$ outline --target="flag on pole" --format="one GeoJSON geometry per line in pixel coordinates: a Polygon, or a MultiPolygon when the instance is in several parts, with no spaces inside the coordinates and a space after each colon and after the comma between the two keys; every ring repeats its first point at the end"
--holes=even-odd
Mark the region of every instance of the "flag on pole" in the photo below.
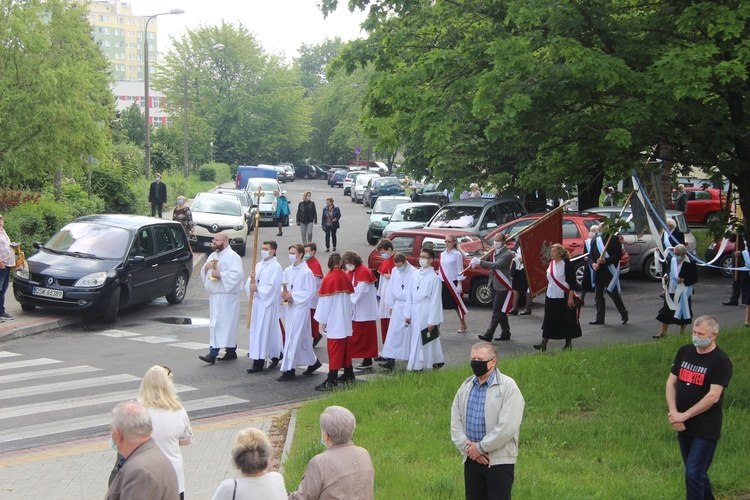
{"type": "Polygon", "coordinates": [[[562,244],[562,207],[558,207],[523,230],[517,235],[524,260],[524,266],[531,295],[534,296],[544,291],[547,285],[546,271],[551,260],[550,253],[551,245],[557,243],[562,244]]]}

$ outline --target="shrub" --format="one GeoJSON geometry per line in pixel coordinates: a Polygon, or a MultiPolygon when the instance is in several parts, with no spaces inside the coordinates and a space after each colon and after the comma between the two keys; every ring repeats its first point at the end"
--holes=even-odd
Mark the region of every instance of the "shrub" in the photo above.
{"type": "Polygon", "coordinates": [[[120,175],[109,170],[94,170],[91,175],[92,191],[104,200],[104,211],[108,213],[115,213],[132,214],[137,213],[138,208],[135,194],[133,192],[127,179],[120,175]]]}
{"type": "Polygon", "coordinates": [[[26,255],[31,255],[34,251],[32,243],[36,241],[45,242],[61,227],[71,221],[74,217],[69,208],[64,204],[55,202],[51,200],[44,199],[36,203],[27,204],[18,206],[5,215],[5,222],[6,230],[11,240],[19,242],[26,255]]]}
{"type": "Polygon", "coordinates": [[[214,165],[204,165],[199,168],[198,174],[201,181],[208,181],[215,182],[217,177],[217,173],[216,169],[214,165]]]}
{"type": "Polygon", "coordinates": [[[105,205],[104,201],[99,197],[93,194],[90,198],[87,191],[81,184],[74,183],[62,184],[62,198],[61,202],[67,207],[73,218],[89,214],[100,213],[104,211],[105,205]]]}
{"type": "Polygon", "coordinates": [[[16,189],[4,188],[0,190],[0,213],[5,213],[20,205],[38,202],[42,194],[38,193],[28,192],[16,189]]]}

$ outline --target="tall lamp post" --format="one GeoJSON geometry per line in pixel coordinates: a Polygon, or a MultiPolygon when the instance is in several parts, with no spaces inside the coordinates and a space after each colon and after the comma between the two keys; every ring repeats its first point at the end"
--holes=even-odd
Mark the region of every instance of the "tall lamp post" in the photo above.
{"type": "Polygon", "coordinates": [[[144,57],[144,79],[145,91],[144,89],[145,101],[145,162],[146,178],[149,179],[151,175],[150,154],[151,150],[150,135],[150,123],[149,116],[150,112],[149,105],[149,69],[148,46],[148,25],[152,19],[162,15],[173,15],[182,14],[186,11],[178,8],[172,9],[168,12],[158,13],[148,17],[145,25],[144,34],[144,45],[143,49],[144,57]]]}
{"type": "MultiPolygon", "coordinates": [[[[184,92],[183,115],[183,129],[184,142],[183,146],[184,152],[184,177],[189,179],[189,156],[188,133],[188,90],[187,67],[187,60],[185,60],[183,64],[184,68],[184,92]]],[[[220,50],[224,48],[224,44],[217,43],[210,49],[198,52],[194,55],[204,54],[213,50],[220,50]]]]}

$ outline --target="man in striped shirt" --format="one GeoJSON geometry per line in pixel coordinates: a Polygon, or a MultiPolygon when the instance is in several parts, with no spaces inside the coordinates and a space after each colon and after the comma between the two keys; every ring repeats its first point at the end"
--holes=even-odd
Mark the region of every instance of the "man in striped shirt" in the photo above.
{"type": "Polygon", "coordinates": [[[5,310],[5,295],[10,282],[10,269],[15,266],[15,254],[11,246],[11,242],[4,229],[4,218],[0,213],[0,323],[5,321],[14,319],[14,317],[5,310]]]}

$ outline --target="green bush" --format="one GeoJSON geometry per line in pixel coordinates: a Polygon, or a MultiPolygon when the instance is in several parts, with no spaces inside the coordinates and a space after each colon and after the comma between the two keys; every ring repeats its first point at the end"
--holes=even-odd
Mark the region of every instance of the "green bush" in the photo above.
{"type": "Polygon", "coordinates": [[[201,181],[208,181],[215,182],[217,178],[217,173],[216,169],[214,165],[204,165],[199,168],[198,174],[201,181]]]}
{"type": "Polygon", "coordinates": [[[19,242],[26,255],[30,255],[35,251],[32,245],[35,241],[45,242],[60,228],[75,218],[70,209],[64,204],[45,199],[37,203],[22,205],[18,206],[5,215],[5,222],[6,230],[11,240],[19,242]]]}
{"type": "Polygon", "coordinates": [[[91,179],[93,192],[98,196],[104,200],[104,212],[109,213],[136,214],[138,210],[137,202],[129,181],[116,172],[102,169],[93,171],[91,179]]]}
{"type": "Polygon", "coordinates": [[[93,195],[89,198],[87,190],[82,186],[76,183],[62,184],[62,196],[61,203],[65,205],[73,218],[88,214],[101,213],[105,208],[105,203],[100,197],[93,195]]]}

